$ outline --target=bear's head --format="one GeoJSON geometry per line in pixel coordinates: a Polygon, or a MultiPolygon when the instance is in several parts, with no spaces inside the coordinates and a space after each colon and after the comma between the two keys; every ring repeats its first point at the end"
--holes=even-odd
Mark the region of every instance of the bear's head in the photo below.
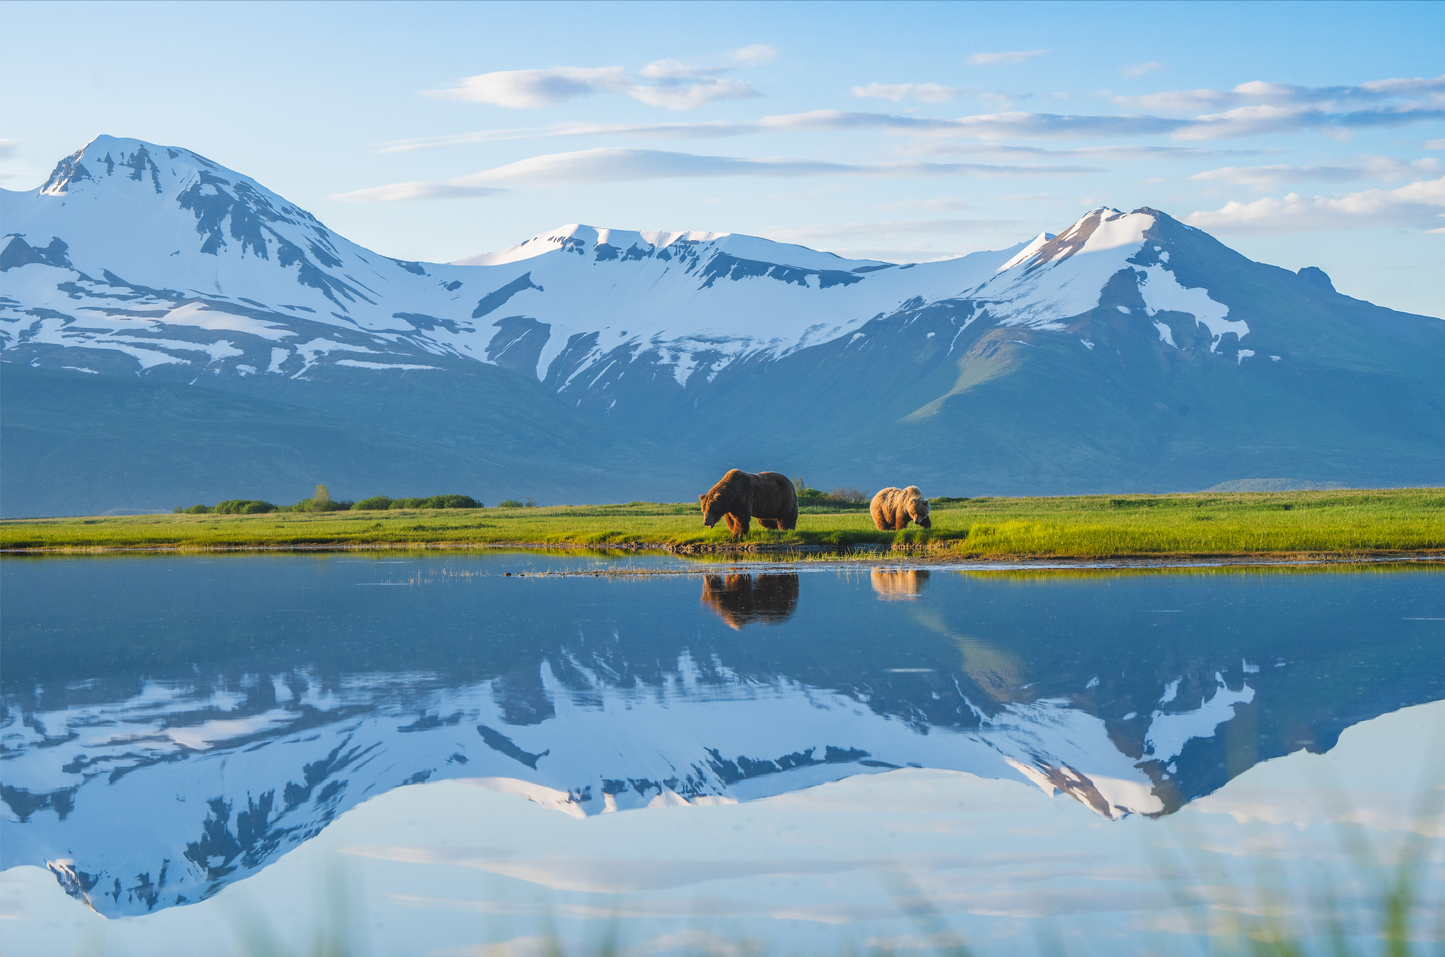
{"type": "Polygon", "coordinates": [[[727,510],[720,501],[720,497],[715,490],[698,497],[704,517],[704,527],[712,528],[723,516],[727,510]]]}
{"type": "Polygon", "coordinates": [[[931,520],[929,516],[930,507],[928,501],[917,487],[911,486],[904,490],[907,497],[907,511],[912,520],[918,525],[924,528],[931,528],[931,520]]]}
{"type": "Polygon", "coordinates": [[[729,512],[734,510],[746,493],[740,486],[743,473],[736,469],[731,469],[706,493],[698,497],[704,517],[704,525],[710,529],[729,512]]]}

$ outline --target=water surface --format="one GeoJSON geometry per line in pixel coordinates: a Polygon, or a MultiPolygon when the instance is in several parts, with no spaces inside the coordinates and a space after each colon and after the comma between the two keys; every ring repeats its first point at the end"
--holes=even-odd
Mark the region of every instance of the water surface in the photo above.
{"type": "MultiPolygon", "coordinates": [[[[1329,753],[1349,727],[1445,698],[1445,577],[1438,566],[1328,570],[1193,569],[1158,572],[1000,572],[932,568],[742,565],[706,570],[664,557],[616,563],[576,556],[403,554],[7,559],[2,564],[3,801],[0,867],[45,866],[63,891],[108,916],[153,914],[203,901],[304,847],[352,807],[379,828],[412,826],[416,802],[441,802],[425,816],[440,834],[477,831],[480,808],[498,816],[497,852],[466,858],[497,879],[581,894],[672,893],[668,880],[626,877],[614,841],[711,840],[701,822],[725,820],[717,806],[745,802],[736,837],[746,849],[718,878],[771,882],[779,849],[761,819],[848,798],[851,830],[877,828],[849,866],[874,875],[871,897],[854,887],[733,932],[809,939],[807,909],[882,922],[918,890],[875,874],[952,873],[980,855],[1008,855],[979,820],[1015,827],[1022,807],[1060,819],[1052,851],[1019,843],[1018,854],[1057,872],[1104,828],[1165,828],[1192,801],[1229,798],[1232,780],[1274,757],[1329,753]],[[900,821],[942,829],[934,843],[899,836],[900,821]],[[657,809],[712,806],[715,816],[684,819],[657,809]],[[603,826],[598,815],[635,810],[625,824],[603,826]],[[565,832],[574,855],[559,857],[553,839],[565,832]],[[526,825],[501,819],[546,811],[526,825]],[[967,816],[970,834],[947,832],[967,816]]],[[[937,894],[945,910],[987,911],[986,896],[937,894]]],[[[416,860],[376,852],[367,861],[416,860]]]]}

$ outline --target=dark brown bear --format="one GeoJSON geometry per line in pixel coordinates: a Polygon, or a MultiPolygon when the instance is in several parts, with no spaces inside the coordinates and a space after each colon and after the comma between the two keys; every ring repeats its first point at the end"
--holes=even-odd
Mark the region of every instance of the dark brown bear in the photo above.
{"type": "Polygon", "coordinates": [[[793,484],[786,476],[773,472],[748,473],[733,468],[705,494],[699,497],[706,527],[712,527],[723,518],[734,537],[747,535],[752,519],[756,518],[765,529],[796,529],[798,510],[796,494],[793,484]]]}
{"type": "Polygon", "coordinates": [[[870,509],[876,527],[880,530],[902,530],[912,521],[925,528],[931,528],[928,501],[917,487],[910,486],[904,489],[890,487],[879,491],[873,498],[870,509]]]}

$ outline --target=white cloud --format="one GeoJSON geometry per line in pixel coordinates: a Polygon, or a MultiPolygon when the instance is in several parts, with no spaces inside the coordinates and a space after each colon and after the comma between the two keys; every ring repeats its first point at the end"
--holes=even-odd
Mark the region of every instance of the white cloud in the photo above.
{"type": "Polygon", "coordinates": [[[1360,164],[1345,166],[1296,166],[1280,164],[1251,167],[1226,167],[1194,174],[1190,180],[1248,185],[1259,190],[1276,189],[1291,183],[1306,181],[1346,182],[1366,179],[1396,180],[1402,178],[1428,178],[1439,174],[1441,164],[1432,157],[1413,162],[1391,157],[1365,157],[1360,164]]]}
{"type": "Polygon", "coordinates": [[[932,83],[914,84],[916,83],[892,84],[872,83],[866,86],[856,86],[851,88],[853,96],[863,98],[880,98],[896,102],[905,99],[913,99],[925,102],[945,102],[954,100],[963,90],[932,83]]]}
{"type": "Polygon", "coordinates": [[[725,72],[732,68],[702,67],[687,64],[675,59],[662,59],[649,64],[639,71],[641,76],[652,79],[679,80],[695,79],[714,76],[719,73],[725,72]]]}
{"type": "Polygon", "coordinates": [[[775,59],[779,54],[778,48],[768,44],[754,44],[732,51],[730,55],[733,59],[748,65],[755,65],[775,59]]]}
{"type": "Polygon", "coordinates": [[[499,188],[428,182],[403,182],[333,195],[328,198],[351,202],[388,202],[433,199],[449,199],[472,198],[505,193],[505,189],[499,188]]]}
{"type": "Polygon", "coordinates": [[[676,110],[695,108],[717,99],[740,99],[759,95],[751,85],[743,81],[718,79],[716,75],[729,69],[691,66],[676,60],[658,60],[643,68],[640,76],[656,82],[644,84],[629,77],[623,67],[580,68],[560,67],[542,70],[501,71],[464,78],[459,86],[440,90],[423,91],[425,95],[501,106],[513,109],[532,109],[550,106],[593,93],[617,93],[626,95],[646,104],[676,110]]]}
{"type": "Polygon", "coordinates": [[[643,85],[631,85],[626,91],[629,96],[648,105],[664,107],[673,110],[689,109],[704,105],[716,99],[742,99],[760,96],[750,84],[742,81],[707,78],[685,85],[664,84],[655,86],[643,85]]]}
{"type": "Polygon", "coordinates": [[[0,139],[0,160],[7,160],[12,158],[16,155],[20,141],[8,139],[0,139]]]}
{"type": "Polygon", "coordinates": [[[1374,189],[1334,196],[1305,196],[1292,192],[1281,199],[1265,198],[1249,203],[1233,201],[1216,211],[1198,211],[1184,218],[1186,223],[1214,232],[1235,233],[1281,233],[1386,226],[1426,228],[1430,232],[1445,233],[1445,177],[1408,184],[1393,190],[1374,189]]]}
{"type": "Polygon", "coordinates": [[[359,190],[331,197],[347,201],[391,201],[489,195],[505,184],[548,185],[568,183],[629,182],[679,178],[716,177],[798,177],[849,175],[906,178],[965,176],[1067,175],[1095,171],[1091,168],[1059,165],[1015,166],[963,163],[931,163],[912,161],[875,164],[851,164],[808,159],[727,157],[631,148],[604,148],[538,156],[439,183],[407,182],[359,190]]]}
{"type": "Polygon", "coordinates": [[[1425,142],[1423,145],[1425,149],[1436,150],[1445,150],[1445,139],[1433,139],[1425,142]]]}
{"type": "Polygon", "coordinates": [[[1162,62],[1152,61],[1122,68],[1121,73],[1127,77],[1137,77],[1163,70],[1166,68],[1162,62]]]}
{"type": "Polygon", "coordinates": [[[968,62],[974,65],[1012,65],[1047,54],[1052,51],[1045,49],[1029,51],[995,52],[981,52],[970,56],[968,62]]]}
{"type": "Polygon", "coordinates": [[[440,90],[425,91],[426,95],[496,105],[516,109],[545,107],[600,91],[623,92],[628,84],[623,67],[588,68],[558,67],[544,70],[523,70],[494,72],[464,78],[458,87],[440,90]]]}

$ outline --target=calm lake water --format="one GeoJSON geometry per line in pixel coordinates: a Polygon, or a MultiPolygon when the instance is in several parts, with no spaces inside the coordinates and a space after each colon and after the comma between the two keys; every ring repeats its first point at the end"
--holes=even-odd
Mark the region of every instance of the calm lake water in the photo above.
{"type": "Polygon", "coordinates": [[[1438,948],[1445,853],[1445,569],[1437,566],[1123,571],[1019,571],[767,564],[710,566],[669,558],[436,553],[12,559],[0,561],[3,814],[0,824],[0,903],[7,953],[200,953],[304,952],[320,936],[365,954],[541,954],[552,937],[592,954],[612,940],[637,953],[833,952],[968,945],[980,953],[1206,953],[1229,935],[1270,926],[1303,939],[1338,918],[1336,934],[1368,941],[1403,862],[1412,890],[1412,934],[1438,948]]]}

